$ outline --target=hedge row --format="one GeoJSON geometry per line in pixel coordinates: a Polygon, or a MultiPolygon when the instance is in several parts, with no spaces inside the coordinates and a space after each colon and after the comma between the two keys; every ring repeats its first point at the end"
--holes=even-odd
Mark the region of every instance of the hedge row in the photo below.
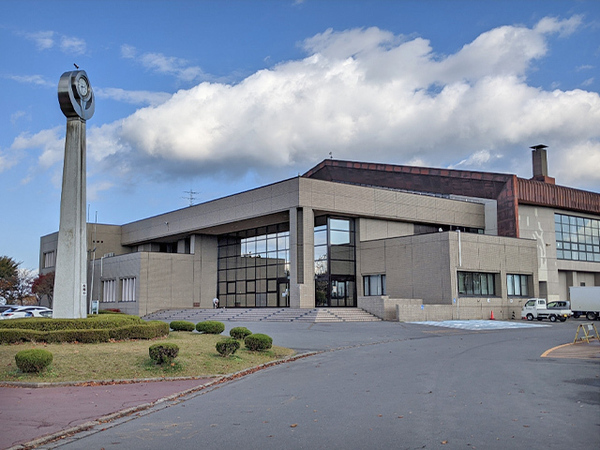
{"type": "Polygon", "coordinates": [[[139,324],[134,324],[122,326],[117,328],[98,329],[61,330],[51,331],[42,331],[22,329],[0,329],[0,343],[10,344],[20,342],[45,342],[50,343],[69,342],[92,343],[107,342],[111,339],[117,340],[132,339],[151,339],[168,335],[169,331],[169,325],[160,321],[152,321],[139,324]]]}
{"type": "Polygon", "coordinates": [[[0,330],[7,329],[24,329],[49,332],[49,331],[70,330],[99,329],[105,329],[116,328],[136,324],[144,324],[143,320],[136,316],[119,314],[107,314],[105,315],[89,317],[84,319],[56,319],[32,318],[4,320],[0,321],[0,330]]]}

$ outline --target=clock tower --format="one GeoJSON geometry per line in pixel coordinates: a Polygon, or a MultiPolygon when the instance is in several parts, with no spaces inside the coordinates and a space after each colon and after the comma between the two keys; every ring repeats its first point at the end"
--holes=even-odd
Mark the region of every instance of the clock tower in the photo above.
{"type": "Polygon", "coordinates": [[[87,243],[86,204],[86,121],[92,117],[95,108],[94,95],[89,79],[85,71],[78,70],[64,73],[59,80],[58,91],[58,98],[61,110],[67,118],[59,231],[54,290],[53,318],[87,318],[87,243]]]}

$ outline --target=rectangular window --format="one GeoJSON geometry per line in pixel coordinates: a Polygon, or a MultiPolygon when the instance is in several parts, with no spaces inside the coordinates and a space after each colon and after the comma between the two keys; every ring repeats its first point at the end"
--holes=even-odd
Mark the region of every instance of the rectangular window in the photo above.
{"type": "Polygon", "coordinates": [[[531,283],[531,275],[507,274],[507,296],[518,296],[525,297],[529,296],[529,286],[531,283]]]}
{"type": "Polygon", "coordinates": [[[369,275],[363,277],[364,287],[364,296],[371,296],[386,295],[386,274],[380,274],[378,275],[369,275]]]}
{"type": "Polygon", "coordinates": [[[598,229],[600,226],[600,220],[573,216],[555,213],[555,235],[558,259],[588,261],[600,262],[600,248],[596,246],[598,229]]]}
{"type": "Polygon", "coordinates": [[[471,272],[458,272],[458,289],[460,295],[487,296],[495,296],[495,289],[494,274],[471,272]]]}
{"type": "Polygon", "coordinates": [[[44,263],[43,267],[46,268],[54,267],[56,262],[56,251],[52,251],[44,253],[44,263]]]}
{"type": "Polygon", "coordinates": [[[114,279],[112,280],[103,280],[102,283],[103,294],[102,298],[102,302],[116,302],[116,283],[114,279]]]}
{"type": "Polygon", "coordinates": [[[122,294],[121,301],[126,302],[135,302],[136,280],[135,276],[130,278],[124,278],[121,280],[122,288],[122,294]]]}

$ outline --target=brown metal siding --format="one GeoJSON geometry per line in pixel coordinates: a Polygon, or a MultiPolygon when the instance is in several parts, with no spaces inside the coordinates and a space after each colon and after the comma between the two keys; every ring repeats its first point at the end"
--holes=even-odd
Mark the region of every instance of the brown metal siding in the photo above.
{"type": "Polygon", "coordinates": [[[600,214],[600,194],[566,187],[549,184],[537,181],[522,179],[518,178],[518,197],[519,203],[543,206],[594,214],[600,214]]]}

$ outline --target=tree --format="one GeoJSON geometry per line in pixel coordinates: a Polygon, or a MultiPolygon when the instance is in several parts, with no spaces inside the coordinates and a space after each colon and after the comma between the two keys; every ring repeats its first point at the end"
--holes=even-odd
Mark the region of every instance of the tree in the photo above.
{"type": "Polygon", "coordinates": [[[45,295],[46,297],[50,308],[52,308],[53,300],[54,281],[55,277],[55,272],[51,272],[44,275],[42,274],[38,275],[33,281],[31,288],[31,290],[36,296],[39,304],[45,295]]]}
{"type": "Polygon", "coordinates": [[[13,303],[17,303],[21,305],[27,304],[28,305],[37,303],[37,299],[32,295],[32,291],[31,289],[34,278],[33,272],[31,270],[23,269],[19,269],[17,276],[17,281],[12,292],[13,303]]]}
{"type": "Polygon", "coordinates": [[[4,299],[5,303],[12,303],[14,300],[14,292],[17,288],[19,283],[19,272],[18,268],[21,263],[17,262],[13,259],[7,256],[0,256],[0,300],[4,299]]]}

